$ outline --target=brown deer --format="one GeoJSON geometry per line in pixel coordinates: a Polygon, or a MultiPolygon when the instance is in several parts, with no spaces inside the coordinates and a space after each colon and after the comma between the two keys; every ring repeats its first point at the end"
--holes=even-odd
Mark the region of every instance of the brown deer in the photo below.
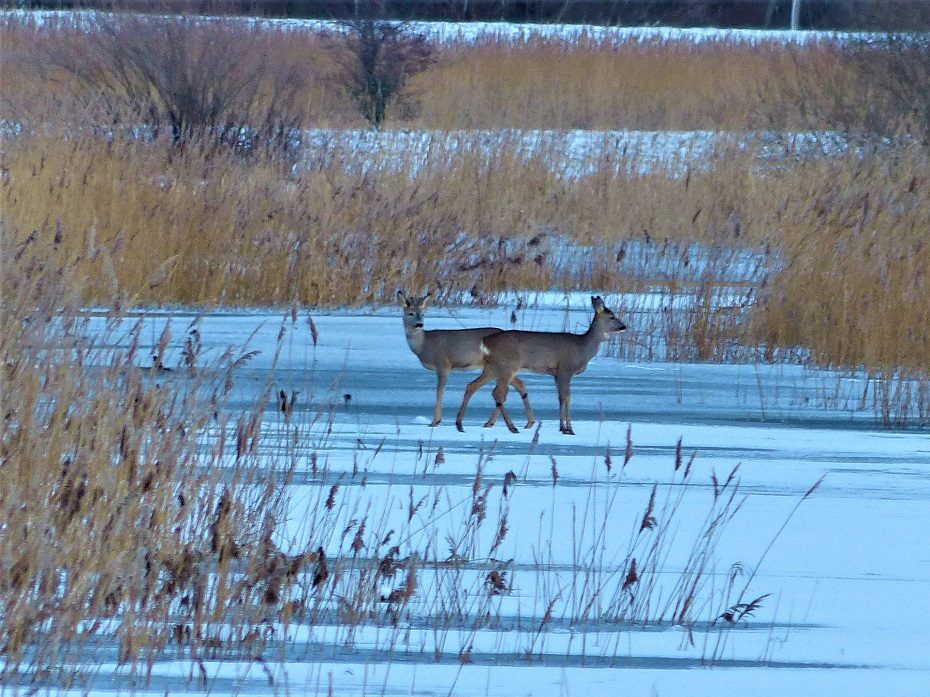
{"type": "MultiPolygon", "coordinates": [[[[424,330],[423,312],[430,298],[430,292],[419,298],[408,296],[402,289],[397,294],[398,301],[404,309],[403,322],[408,345],[425,368],[437,372],[437,386],[433,420],[430,425],[435,426],[441,422],[442,403],[448,374],[452,371],[481,369],[483,365],[483,356],[480,346],[483,339],[503,331],[495,327],[449,330],[424,330]]],[[[525,384],[521,379],[514,376],[511,382],[522,398],[528,419],[527,429],[535,423],[525,384]]]]}
{"type": "Polygon", "coordinates": [[[496,408],[484,427],[493,426],[499,411],[511,432],[518,432],[505,407],[509,384],[514,384],[519,371],[530,371],[554,376],[559,397],[560,413],[560,432],[574,436],[571,420],[571,402],[570,385],[572,377],[584,371],[604,340],[611,334],[624,331],[627,327],[604,303],[600,296],[592,296],[591,301],[595,314],[588,330],[582,334],[527,331],[502,331],[482,338],[479,349],[484,353],[483,372],[467,386],[456,420],[458,430],[463,431],[462,421],[469,401],[476,391],[492,379],[498,380],[493,392],[496,408]]]}

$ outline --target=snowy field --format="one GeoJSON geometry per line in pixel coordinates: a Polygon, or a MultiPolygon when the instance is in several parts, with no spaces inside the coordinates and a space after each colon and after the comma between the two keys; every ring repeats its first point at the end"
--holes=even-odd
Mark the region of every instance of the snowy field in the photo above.
{"type": "MultiPolygon", "coordinates": [[[[741,150],[758,153],[760,160],[775,164],[789,158],[839,156],[856,148],[856,142],[840,132],[782,132],[770,131],[748,132],[697,130],[686,131],[606,130],[548,130],[538,129],[456,130],[446,131],[415,129],[394,130],[308,129],[299,136],[306,167],[312,170],[319,162],[342,156],[346,162],[363,162],[365,168],[407,171],[412,175],[431,164],[445,163],[461,152],[478,153],[489,160],[514,153],[528,166],[547,170],[562,178],[579,178],[595,174],[644,175],[660,170],[684,177],[691,170],[712,169],[715,154],[741,150]]],[[[4,130],[16,132],[12,124],[4,130]]]]}
{"type": "MultiPolygon", "coordinates": [[[[881,36],[864,33],[720,28],[634,27],[611,27],[583,24],[548,24],[493,22],[455,22],[413,21],[405,24],[413,31],[442,42],[470,42],[487,40],[521,42],[534,38],[623,42],[636,41],[644,43],[728,41],[751,44],[771,43],[800,44],[846,41],[881,36]]],[[[247,23],[269,29],[291,31],[342,31],[345,25],[332,20],[298,19],[261,19],[238,17],[221,20],[247,23]]],[[[90,26],[97,14],[93,11],[17,10],[2,10],[0,16],[32,20],[38,25],[49,22],[63,22],[80,26],[90,26]]],[[[202,21],[211,21],[210,17],[202,17],[202,21]]]]}
{"type": "MultiPolygon", "coordinates": [[[[315,347],[305,310],[295,324],[287,313],[216,311],[200,317],[199,328],[206,353],[242,346],[261,352],[237,372],[232,406],[247,408],[270,382],[274,390],[300,391],[294,418],[310,425],[319,461],[298,461],[286,530],[292,544],[321,539],[331,560],[347,556],[341,529],[368,513],[372,530],[406,530],[400,544],[425,556],[416,593],[401,613],[392,609],[350,628],[329,608],[277,632],[268,662],[205,661],[210,694],[403,695],[702,695],[926,695],[930,677],[926,624],[930,616],[930,434],[880,430],[863,414],[812,407],[836,380],[792,366],[630,363],[599,355],[573,383],[574,437],[558,433],[556,392],[549,377],[528,377],[529,395],[542,427],[511,435],[504,426],[481,428],[493,404],[487,387],[474,397],[461,434],[453,419],[470,372],[451,375],[442,425],[430,428],[436,378],[409,352],[397,307],[312,314],[319,340],[315,347]],[[713,506],[715,491],[737,464],[742,506],[700,560],[711,570],[699,589],[688,629],[675,622],[667,607],[713,506]],[[658,495],[656,534],[671,511],[667,540],[657,560],[654,592],[638,617],[621,621],[612,613],[628,599],[622,586],[633,541],[655,484],[658,495]],[[487,486],[488,525],[460,543],[478,552],[453,569],[443,565],[467,523],[477,490],[487,486]],[[734,576],[746,602],[769,593],[759,608],[732,627],[718,616],[739,598],[726,592],[734,576]],[[338,482],[334,521],[325,524],[316,509],[338,482]],[[696,452],[689,484],[674,469],[678,439],[686,461],[696,452]],[[506,571],[503,593],[491,594],[485,578],[493,568],[506,571]],[[459,606],[442,621],[431,598],[454,597],[459,606]],[[492,546],[501,511],[506,511],[509,532],[501,545],[492,546]],[[623,467],[629,431],[633,455],[623,467]],[[822,476],[824,481],[808,499],[801,499],[822,476]],[[432,503],[410,514],[421,497],[432,503]],[[453,580],[459,591],[439,592],[453,580]]],[[[101,665],[91,691],[158,694],[198,688],[199,669],[186,660],[157,661],[145,688],[115,666],[115,652],[103,644],[95,658],[101,665]]],[[[582,331],[590,318],[587,296],[551,294],[516,314],[518,328],[582,331]]],[[[426,327],[511,326],[512,304],[493,309],[431,307],[426,327]]],[[[172,312],[173,341],[164,363],[176,365],[193,312],[172,312]]],[[[272,452],[286,429],[273,399],[263,419],[264,446],[272,452]]],[[[142,355],[157,344],[168,313],[147,314],[142,355]]],[[[517,423],[523,416],[519,398],[511,392],[508,404],[517,423]]],[[[185,379],[180,369],[157,377],[167,386],[185,379]]]]}
{"type": "MultiPolygon", "coordinates": [[[[406,129],[390,130],[313,128],[294,132],[293,148],[299,155],[293,172],[318,169],[320,162],[341,161],[348,170],[402,172],[414,176],[424,169],[445,167],[464,153],[474,154],[491,162],[498,158],[516,157],[528,167],[550,172],[561,179],[576,179],[596,174],[645,175],[659,171],[683,178],[691,171],[711,170],[716,153],[743,151],[758,154],[758,162],[774,166],[790,158],[839,156],[857,149],[857,142],[838,132],[715,131],[575,130],[562,131],[537,129],[461,130],[406,129]]],[[[0,140],[19,137],[25,132],[40,130],[34,125],[0,119],[0,140]]],[[[135,138],[146,140],[152,137],[149,127],[137,126],[126,130],[135,138]]],[[[109,127],[96,127],[93,133],[111,139],[114,131],[109,127]]],[[[250,142],[245,132],[242,138],[243,144],[250,142]]]]}

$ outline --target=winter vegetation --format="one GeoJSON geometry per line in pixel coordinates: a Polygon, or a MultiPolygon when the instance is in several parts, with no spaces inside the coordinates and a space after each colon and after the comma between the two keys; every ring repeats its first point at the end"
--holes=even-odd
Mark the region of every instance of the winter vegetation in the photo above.
{"type": "Polygon", "coordinates": [[[525,670],[525,692],[550,690],[554,681],[596,693],[620,667],[635,693],[731,692],[761,674],[774,695],[815,683],[822,693],[918,694],[930,666],[917,652],[930,580],[920,548],[930,458],[930,46],[925,35],[849,36],[820,41],[571,32],[433,34],[373,17],[327,26],[116,14],[6,14],[0,27],[0,407],[0,684],[13,691],[299,691],[310,694],[511,694],[504,672],[525,670]],[[409,352],[395,299],[399,288],[434,296],[425,327],[584,331],[596,293],[626,326],[574,381],[573,421],[559,434],[557,392],[548,377],[525,380],[540,425],[515,434],[469,422],[461,435],[450,418],[472,373],[450,376],[444,423],[430,428],[436,378],[409,352]]]}

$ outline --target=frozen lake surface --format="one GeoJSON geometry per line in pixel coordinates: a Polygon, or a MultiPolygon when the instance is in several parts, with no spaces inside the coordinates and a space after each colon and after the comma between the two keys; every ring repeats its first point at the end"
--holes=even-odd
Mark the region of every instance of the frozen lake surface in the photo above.
{"type": "MultiPolygon", "coordinates": [[[[331,558],[339,557],[341,527],[370,511],[382,530],[401,529],[415,500],[436,495],[439,513],[413,515],[405,545],[435,551],[436,568],[423,567],[418,594],[398,623],[378,619],[349,631],[324,607],[314,621],[292,622],[266,669],[252,662],[206,661],[213,694],[242,693],[484,695],[603,694],[621,689],[630,694],[925,695],[930,676],[926,629],[930,613],[930,437],[926,431],[886,431],[839,399],[829,410],[825,395],[844,380],[795,366],[633,363],[599,355],[573,383],[574,437],[559,434],[557,397],[550,377],[530,376],[526,384],[541,428],[511,435],[500,422],[494,430],[481,427],[493,404],[487,387],[475,396],[460,434],[453,421],[463,388],[474,372],[450,376],[443,424],[430,428],[436,376],[422,367],[406,345],[398,307],[311,313],[319,337],[315,348],[304,309],[294,324],[288,312],[218,311],[201,316],[199,328],[206,352],[244,346],[261,352],[237,372],[232,407],[247,408],[272,380],[273,390],[299,391],[295,420],[326,412],[330,427],[315,426],[319,473],[299,462],[285,534],[298,546],[321,529],[315,510],[337,482],[339,503],[325,545],[331,558]],[[623,557],[655,484],[663,497],[682,494],[657,584],[676,582],[718,485],[737,466],[745,502],[708,554],[711,573],[690,633],[672,621],[612,622],[608,606],[623,580],[623,557]],[[440,565],[467,516],[479,463],[483,482],[494,485],[487,503],[489,520],[506,509],[509,533],[499,548],[462,568],[461,618],[440,628],[433,608],[419,603],[446,580],[440,565]],[[757,611],[728,632],[720,623],[718,603],[730,576],[754,572],[745,600],[769,594],[757,611]],[[696,452],[691,485],[683,486],[673,466],[679,438],[685,458],[696,452]],[[490,599],[484,581],[489,568],[506,568],[508,592],[490,599]],[[594,612],[583,609],[591,584],[603,589],[594,612]],[[499,493],[509,471],[517,475],[508,498],[499,493]],[[622,469],[628,431],[633,441],[632,460],[622,469]],[[272,358],[283,326],[280,360],[272,373],[272,358]],[[821,476],[825,481],[807,500],[800,500],[821,476]],[[608,449],[614,459],[612,472],[604,466],[608,449]]],[[[554,295],[516,314],[518,328],[582,331],[590,318],[587,297],[554,295]]],[[[510,328],[512,305],[493,309],[431,307],[427,329],[493,325],[510,328]]],[[[158,661],[147,689],[157,694],[194,687],[190,661],[158,661]]],[[[131,682],[114,671],[115,655],[102,648],[93,692],[129,691],[131,682]]],[[[165,364],[177,363],[192,311],[171,312],[174,337],[165,364]]],[[[286,428],[273,399],[264,415],[265,448],[273,449],[286,428]]],[[[142,335],[154,347],[169,313],[151,312],[142,335]]],[[[494,523],[476,534],[476,548],[490,549],[494,523]]],[[[518,424],[523,412],[513,392],[507,404],[518,424]]],[[[158,377],[166,385],[185,379],[177,370],[158,377]]]]}
{"type": "MultiPolygon", "coordinates": [[[[876,34],[806,30],[802,31],[723,28],[687,28],[654,26],[644,27],[609,27],[585,24],[542,24],[532,23],[411,21],[404,24],[412,31],[441,42],[477,42],[489,40],[519,42],[535,39],[589,41],[659,43],[670,42],[699,43],[721,41],[751,44],[779,43],[783,44],[833,43],[883,37],[876,34]]],[[[344,24],[334,20],[280,18],[260,19],[247,17],[213,18],[204,16],[197,19],[204,21],[217,19],[221,21],[256,25],[266,29],[289,31],[344,31],[344,24]]],[[[90,27],[98,13],[88,10],[2,10],[0,15],[34,22],[39,26],[52,22],[61,22],[79,27],[90,27]]]]}

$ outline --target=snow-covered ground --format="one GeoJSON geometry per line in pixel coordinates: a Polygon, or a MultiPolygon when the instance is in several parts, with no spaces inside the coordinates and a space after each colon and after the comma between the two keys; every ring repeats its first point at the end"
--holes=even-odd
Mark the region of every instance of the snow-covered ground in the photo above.
{"type": "Polygon", "coordinates": [[[417,129],[391,130],[329,129],[309,129],[301,134],[301,151],[307,164],[311,169],[320,162],[338,158],[346,162],[358,162],[360,167],[404,171],[414,174],[430,165],[442,168],[463,152],[474,153],[490,162],[501,157],[516,157],[526,165],[547,170],[562,178],[576,178],[595,174],[644,175],[659,169],[683,176],[690,170],[705,170],[713,167],[715,153],[739,150],[756,151],[765,162],[776,163],[786,158],[836,156],[849,152],[856,144],[847,135],[837,132],[745,132],[698,130],[682,131],[609,130],[605,131],[575,129],[563,131],[539,129],[457,130],[445,131],[417,129]]]}
{"type": "MultiPolygon", "coordinates": [[[[361,171],[404,171],[413,176],[430,167],[443,172],[459,161],[463,153],[471,154],[491,164],[503,158],[516,159],[520,164],[564,178],[573,179],[598,174],[626,176],[649,174],[659,170],[682,178],[690,172],[712,169],[716,154],[736,151],[757,153],[759,162],[770,166],[801,157],[831,157],[857,151],[858,142],[841,133],[830,131],[821,132],[655,131],[628,129],[603,131],[589,130],[513,129],[489,130],[481,129],[461,130],[408,129],[392,130],[312,128],[293,132],[293,151],[301,153],[293,171],[314,170],[323,162],[340,162],[349,169],[356,167],[361,171]]],[[[0,141],[38,130],[42,126],[0,119],[0,141]]],[[[142,140],[151,138],[151,128],[138,126],[125,131],[142,140]]],[[[96,127],[93,132],[100,137],[113,137],[111,127],[96,127]]],[[[248,141],[250,135],[243,133],[243,143],[248,141]]]]}
{"type": "MultiPolygon", "coordinates": [[[[611,27],[583,24],[550,24],[491,22],[449,22],[416,21],[405,23],[411,31],[424,34],[432,39],[445,42],[495,40],[518,42],[534,38],[620,42],[634,41],[645,43],[681,42],[700,43],[711,41],[722,41],[753,44],[771,43],[798,44],[825,42],[841,42],[857,39],[882,38],[876,34],[804,30],[806,31],[716,28],[639,27],[611,27]]],[[[333,20],[299,19],[260,19],[240,17],[236,18],[221,18],[225,22],[241,22],[269,29],[291,31],[343,31],[345,25],[333,20]]],[[[96,15],[93,11],[19,10],[3,10],[0,15],[32,21],[39,25],[51,22],[64,22],[78,26],[91,26],[96,15]]],[[[202,22],[217,18],[201,17],[202,22]]]]}
{"type": "MultiPolygon", "coordinates": [[[[463,387],[474,374],[458,373],[449,378],[443,424],[430,429],[436,377],[421,367],[406,345],[398,308],[312,313],[319,340],[315,348],[304,310],[294,324],[287,312],[219,311],[203,315],[198,325],[207,353],[248,342],[259,354],[237,372],[233,407],[250,405],[271,378],[275,390],[300,391],[295,418],[309,418],[315,405],[333,403],[332,429],[315,443],[325,474],[314,476],[309,462],[299,463],[285,535],[298,542],[319,524],[308,522],[335,481],[340,485],[328,554],[338,555],[340,525],[368,510],[383,529],[401,529],[419,496],[440,493],[435,511],[412,516],[410,549],[434,548],[438,562],[448,553],[447,541],[467,518],[479,460],[484,483],[494,484],[487,508],[489,520],[507,509],[510,533],[493,555],[463,570],[465,620],[437,629],[432,608],[419,604],[449,572],[424,566],[417,595],[396,628],[386,621],[349,630],[324,612],[316,622],[295,622],[280,644],[281,663],[206,661],[212,694],[276,691],[312,695],[600,695],[620,691],[633,695],[925,695],[930,681],[926,628],[930,613],[930,433],[881,431],[867,415],[822,407],[824,393],[843,380],[794,366],[631,363],[600,355],[573,383],[574,438],[558,433],[556,393],[550,377],[529,376],[527,389],[542,428],[513,435],[504,428],[482,429],[492,403],[487,387],[474,397],[461,434],[452,423],[463,387]],[[713,474],[722,482],[737,464],[745,503],[708,553],[711,569],[691,633],[672,622],[612,623],[609,611],[582,611],[591,587],[603,587],[605,607],[624,576],[623,557],[655,483],[661,496],[682,495],[659,574],[659,585],[675,583],[714,500],[713,474]],[[732,573],[745,580],[756,569],[744,600],[770,593],[754,615],[729,632],[716,619],[715,607],[732,573]],[[489,599],[483,580],[496,563],[507,569],[510,592],[489,599]],[[696,452],[691,485],[685,486],[673,467],[679,437],[685,459],[696,452]],[[509,471],[518,475],[505,501],[500,489],[509,471]],[[622,469],[628,430],[633,442],[632,460],[622,469]],[[272,359],[283,326],[280,360],[272,373],[272,359]],[[825,481],[808,499],[801,498],[821,476],[825,481]],[[492,612],[476,630],[475,614],[492,612]],[[608,448],[614,461],[610,472],[604,464],[608,448]]],[[[517,328],[581,331],[591,315],[587,296],[552,293],[517,313],[517,328]]],[[[426,327],[511,326],[511,304],[494,309],[431,307],[426,327]]],[[[186,661],[156,662],[148,689],[157,694],[196,687],[199,670],[186,661]]],[[[104,650],[94,693],[131,688],[104,650]]],[[[178,361],[191,311],[173,311],[174,340],[166,364],[178,361]]],[[[275,404],[265,411],[265,441],[274,444],[284,425],[275,404]]],[[[168,314],[151,312],[142,336],[155,346],[168,314]]],[[[493,522],[477,535],[476,549],[488,550],[495,531],[493,522]]],[[[512,392],[508,404],[516,420],[523,417],[519,399],[512,392]]],[[[182,378],[180,372],[162,374],[165,385],[182,378]]]]}

